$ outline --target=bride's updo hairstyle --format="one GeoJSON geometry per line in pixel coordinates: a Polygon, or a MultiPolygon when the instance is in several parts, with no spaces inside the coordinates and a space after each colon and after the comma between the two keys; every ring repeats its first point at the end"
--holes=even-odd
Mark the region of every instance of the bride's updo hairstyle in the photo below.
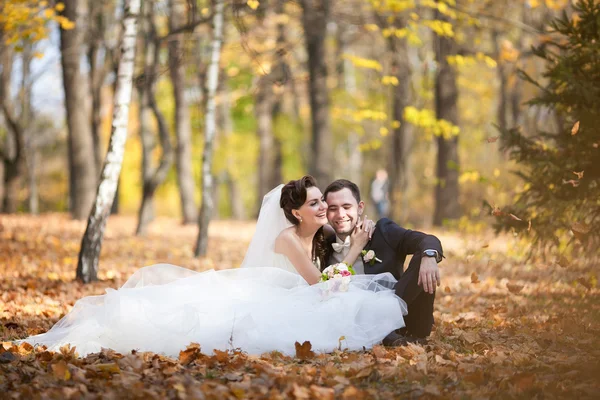
{"type": "MultiPolygon", "coordinates": [[[[298,209],[306,202],[307,196],[307,189],[311,187],[317,187],[316,180],[311,175],[307,175],[298,180],[293,180],[287,183],[282,189],[280,201],[280,205],[287,219],[295,226],[299,225],[300,221],[293,215],[292,210],[298,209]]],[[[316,233],[313,242],[312,256],[314,260],[319,257],[320,265],[324,266],[326,262],[326,242],[322,226],[316,233]]]]}
{"type": "Polygon", "coordinates": [[[292,210],[298,209],[306,202],[307,196],[307,189],[311,187],[316,187],[316,181],[312,176],[307,175],[298,180],[293,180],[287,183],[282,189],[280,201],[280,206],[283,210],[286,217],[292,224],[297,225],[301,222],[293,215],[292,210]]]}

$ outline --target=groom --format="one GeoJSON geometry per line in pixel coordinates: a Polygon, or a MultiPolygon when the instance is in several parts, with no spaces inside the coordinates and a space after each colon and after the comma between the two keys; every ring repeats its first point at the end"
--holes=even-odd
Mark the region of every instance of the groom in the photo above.
{"type": "MultiPolygon", "coordinates": [[[[441,243],[435,236],[402,228],[387,218],[383,218],[378,221],[372,238],[364,249],[363,256],[358,258],[353,266],[357,274],[376,274],[390,272],[398,280],[395,293],[407,303],[408,313],[405,318],[406,327],[399,331],[403,334],[392,332],[384,339],[383,344],[390,346],[402,345],[428,336],[432,330],[433,320],[433,307],[435,296],[435,287],[440,285],[440,278],[438,264],[442,259],[443,253],[441,243]],[[408,254],[414,255],[404,271],[404,263],[408,254]]],[[[328,248],[329,265],[342,261],[350,248],[350,235],[363,214],[365,205],[361,198],[357,185],[345,179],[340,179],[333,182],[325,189],[323,197],[328,206],[327,217],[336,234],[328,239],[328,248]]]]}

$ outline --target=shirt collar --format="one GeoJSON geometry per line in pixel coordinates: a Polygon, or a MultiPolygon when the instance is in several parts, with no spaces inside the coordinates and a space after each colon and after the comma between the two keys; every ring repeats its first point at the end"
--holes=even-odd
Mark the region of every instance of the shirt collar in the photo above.
{"type": "Polygon", "coordinates": [[[336,239],[336,243],[340,244],[340,245],[348,243],[349,245],[350,241],[350,235],[348,235],[344,241],[340,239],[338,235],[336,233],[335,237],[336,239]]]}

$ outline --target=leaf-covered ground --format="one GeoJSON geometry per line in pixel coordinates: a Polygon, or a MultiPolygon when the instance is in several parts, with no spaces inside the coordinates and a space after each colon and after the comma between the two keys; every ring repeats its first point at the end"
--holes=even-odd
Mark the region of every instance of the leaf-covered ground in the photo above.
{"type": "Polygon", "coordinates": [[[146,238],[134,237],[135,220],[131,217],[114,217],[110,219],[102,251],[100,282],[85,286],[74,281],[77,254],[84,223],[71,221],[66,215],[53,214],[41,217],[19,216],[0,216],[0,342],[0,398],[128,398],[235,399],[248,398],[351,399],[374,398],[597,398],[600,391],[600,300],[597,286],[598,265],[584,267],[580,260],[561,260],[560,265],[551,262],[527,263],[517,259],[518,248],[507,238],[495,238],[489,233],[473,235],[436,232],[444,244],[447,258],[441,265],[443,283],[436,296],[436,327],[427,344],[392,348],[376,347],[368,352],[343,352],[313,356],[305,346],[296,359],[273,353],[256,357],[237,352],[214,354],[200,345],[191,345],[177,360],[150,353],[119,354],[109,350],[80,359],[68,349],[56,354],[24,345],[16,347],[8,341],[46,331],[83,296],[104,293],[105,288],[117,288],[139,267],[159,262],[167,262],[198,270],[235,267],[240,263],[254,228],[254,224],[239,222],[214,222],[210,231],[210,259],[194,260],[192,252],[197,228],[180,226],[174,219],[157,219],[146,238]]]}

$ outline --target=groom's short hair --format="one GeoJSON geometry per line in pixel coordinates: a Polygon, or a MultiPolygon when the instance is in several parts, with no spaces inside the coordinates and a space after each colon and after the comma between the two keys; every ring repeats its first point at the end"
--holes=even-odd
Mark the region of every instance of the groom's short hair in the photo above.
{"type": "Polygon", "coordinates": [[[358,204],[361,200],[360,191],[357,185],[349,180],[343,179],[338,179],[329,184],[325,190],[322,198],[326,201],[328,194],[332,192],[337,192],[346,188],[352,192],[354,198],[355,198],[358,204]]]}

